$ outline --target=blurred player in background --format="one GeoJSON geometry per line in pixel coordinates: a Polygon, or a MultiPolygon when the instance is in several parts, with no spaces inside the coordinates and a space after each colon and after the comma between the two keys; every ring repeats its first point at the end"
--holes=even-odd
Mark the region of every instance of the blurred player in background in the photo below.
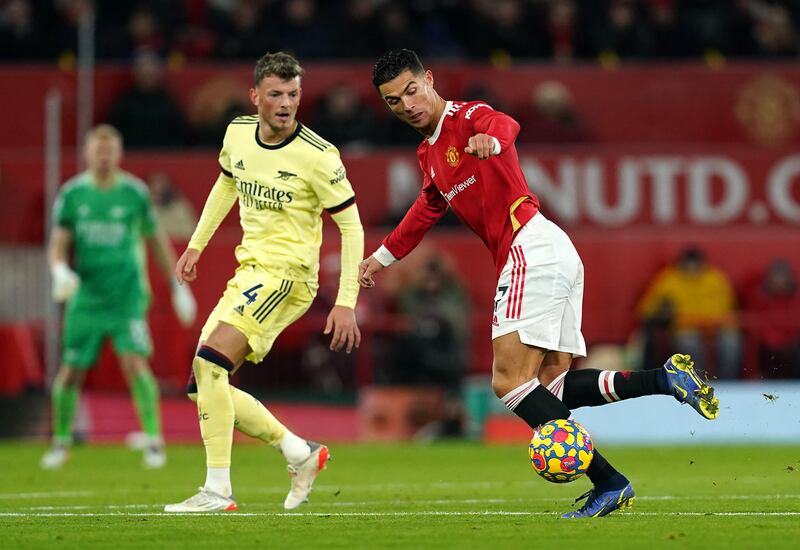
{"type": "Polygon", "coordinates": [[[50,239],[48,258],[52,274],[53,296],[57,302],[67,301],[64,322],[62,365],[52,384],[53,444],[41,459],[41,467],[48,469],[60,468],[67,460],[80,389],[87,372],[96,362],[105,338],[110,339],[131,391],[142,429],[146,437],[143,458],[146,467],[161,468],[166,461],[160,421],[158,386],[148,364],[152,348],[146,317],[151,295],[147,275],[144,240],[150,244],[159,267],[172,286],[173,307],[182,324],[187,327],[193,323],[197,306],[190,291],[176,284],[172,276],[175,254],[166,236],[157,226],[147,186],[134,176],[119,169],[123,151],[122,137],[116,129],[107,125],[101,125],[88,132],[84,151],[87,170],[68,181],[61,189],[54,208],[55,225],[50,239]],[[74,270],[69,266],[70,246],[74,253],[74,270]]]}
{"type": "Polygon", "coordinates": [[[338,297],[328,316],[324,334],[332,334],[330,349],[338,351],[345,347],[348,353],[361,342],[354,311],[358,295],[357,268],[363,253],[363,232],[353,191],[336,148],[296,120],[303,70],[295,58],[285,53],[269,53],[257,61],[250,97],[259,114],[237,117],[228,126],[219,158],[221,172],[211,191],[192,239],[175,267],[178,281],[195,281],[200,256],[215,231],[238,198],[243,239],[235,252],[239,265],[224,294],[204,325],[188,391],[198,404],[198,415],[207,458],[207,481],[197,494],[180,503],[165,506],[166,512],[200,512],[236,510],[230,478],[233,428],[278,448],[287,462],[292,485],[283,505],[292,510],[307,500],[316,476],[325,466],[330,454],[326,446],[300,438],[280,423],[258,400],[229,384],[229,377],[246,359],[258,364],[270,350],[277,335],[306,312],[317,292],[323,209],[331,214],[341,233],[341,269],[338,297]]]}
{"type": "MultiPolygon", "coordinates": [[[[712,389],[698,378],[688,356],[674,355],[663,368],[634,372],[569,370],[573,356],[587,355],[581,329],[584,267],[569,237],[540,213],[538,199],[532,195],[519,165],[515,142],[520,127],[516,121],[482,102],[446,101],[435,92],[432,72],[425,70],[415,53],[409,50],[390,51],[378,60],[373,71],[373,83],[394,114],[425,136],[417,151],[424,182],[421,193],[399,225],[384,240],[380,248],[359,265],[359,283],[366,288],[374,286],[373,274],[407,255],[450,207],[483,241],[493,254],[498,279],[492,323],[493,353],[493,390],[506,406],[535,429],[549,420],[571,417],[570,408],[595,405],[652,394],[672,394],[681,402],[689,402],[704,418],[716,418],[718,405],[712,389]]],[[[596,450],[587,474],[594,485],[584,506],[561,517],[598,517],[628,505],[635,496],[631,484],[596,450]]]]}

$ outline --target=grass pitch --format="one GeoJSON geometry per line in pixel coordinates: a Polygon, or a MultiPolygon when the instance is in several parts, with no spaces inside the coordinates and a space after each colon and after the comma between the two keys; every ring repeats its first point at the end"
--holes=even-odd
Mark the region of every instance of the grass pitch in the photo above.
{"type": "Polygon", "coordinates": [[[42,445],[7,443],[0,446],[0,532],[3,548],[243,548],[518,548],[531,545],[542,548],[797,548],[800,540],[800,446],[621,448],[603,450],[604,454],[632,480],[638,497],[632,511],[594,520],[561,520],[558,515],[572,508],[572,500],[590,487],[587,480],[556,486],[537,478],[527,462],[527,446],[485,446],[460,442],[419,446],[331,445],[333,460],[317,482],[310,502],[294,513],[284,513],[282,503],[289,486],[282,459],[274,450],[255,445],[235,446],[233,481],[240,512],[217,515],[164,515],[162,505],[189,497],[205,479],[203,446],[171,446],[167,468],[153,472],[141,469],[138,454],[119,447],[81,447],[74,451],[70,463],[60,472],[42,472],[38,467],[42,445]]]}

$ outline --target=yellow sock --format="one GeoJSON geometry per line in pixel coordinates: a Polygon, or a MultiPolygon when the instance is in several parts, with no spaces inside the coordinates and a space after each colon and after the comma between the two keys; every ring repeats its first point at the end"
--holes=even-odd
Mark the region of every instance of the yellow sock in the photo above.
{"type": "MultiPolygon", "coordinates": [[[[278,447],[281,440],[287,432],[287,428],[277,420],[265,406],[258,399],[235,387],[229,386],[230,392],[233,402],[235,414],[234,428],[251,437],[261,440],[274,447],[278,447]]],[[[189,393],[188,398],[197,403],[198,393],[189,393]]]]}
{"type": "Polygon", "coordinates": [[[280,423],[260,401],[247,393],[230,385],[230,391],[235,411],[235,420],[234,427],[248,436],[259,439],[274,447],[278,447],[280,442],[287,430],[284,425],[280,423]]]}
{"type": "Polygon", "coordinates": [[[234,419],[234,407],[230,391],[228,372],[223,368],[201,357],[194,357],[193,368],[198,388],[197,401],[199,423],[206,450],[207,460],[207,466],[211,468],[230,468],[234,419]]]}

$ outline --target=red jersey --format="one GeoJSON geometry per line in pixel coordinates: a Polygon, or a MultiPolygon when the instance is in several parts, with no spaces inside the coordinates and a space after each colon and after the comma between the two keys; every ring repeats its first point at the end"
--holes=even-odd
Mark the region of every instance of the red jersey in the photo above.
{"type": "Polygon", "coordinates": [[[417,151],[419,163],[424,177],[421,193],[399,225],[386,237],[382,243],[395,258],[401,259],[417,246],[425,234],[444,214],[449,206],[466,225],[479,236],[492,253],[498,278],[504,267],[515,232],[539,211],[539,200],[531,193],[520,167],[514,141],[519,131],[519,124],[506,114],[494,110],[484,102],[448,102],[433,135],[423,140],[417,151]],[[500,153],[483,160],[465,153],[469,138],[482,132],[497,139],[500,145],[500,153]]]}

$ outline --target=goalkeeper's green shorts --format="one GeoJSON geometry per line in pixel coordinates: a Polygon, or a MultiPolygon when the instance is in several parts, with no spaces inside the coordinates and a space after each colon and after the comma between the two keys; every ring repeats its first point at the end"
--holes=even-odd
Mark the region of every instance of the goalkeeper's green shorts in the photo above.
{"type": "Polygon", "coordinates": [[[116,353],[121,354],[131,354],[149,357],[152,353],[152,343],[149,329],[145,316],[146,312],[131,314],[110,313],[68,307],[64,319],[62,350],[62,362],[65,366],[81,369],[89,369],[96,363],[106,337],[110,340],[116,353]]]}

